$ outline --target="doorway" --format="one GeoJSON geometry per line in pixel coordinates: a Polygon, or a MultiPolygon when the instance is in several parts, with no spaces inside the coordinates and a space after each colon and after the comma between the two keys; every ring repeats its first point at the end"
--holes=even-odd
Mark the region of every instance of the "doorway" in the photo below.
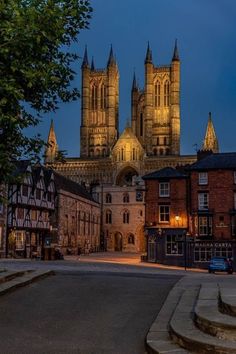
{"type": "Polygon", "coordinates": [[[121,233],[117,232],[115,234],[115,251],[120,252],[122,251],[122,237],[121,233]]]}

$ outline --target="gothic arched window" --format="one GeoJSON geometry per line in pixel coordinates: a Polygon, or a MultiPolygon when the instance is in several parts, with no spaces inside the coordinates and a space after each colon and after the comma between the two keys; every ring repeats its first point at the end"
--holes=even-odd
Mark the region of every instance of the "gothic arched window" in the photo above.
{"type": "Polygon", "coordinates": [[[97,105],[98,91],[97,86],[94,84],[92,87],[92,110],[96,110],[97,109],[97,105]]]}
{"type": "Polygon", "coordinates": [[[125,203],[129,203],[129,194],[128,193],[124,193],[123,196],[123,202],[125,203]]]}
{"type": "Polygon", "coordinates": [[[106,87],[103,83],[101,87],[100,101],[100,105],[101,109],[106,109],[106,87]]]}
{"type": "Polygon", "coordinates": [[[157,83],[155,85],[154,91],[155,89],[154,96],[154,106],[156,107],[160,107],[160,96],[161,88],[160,83],[158,80],[157,83]]]}
{"type": "Polygon", "coordinates": [[[111,203],[112,201],[112,197],[110,193],[107,193],[106,196],[106,203],[111,203]]]}
{"type": "Polygon", "coordinates": [[[164,106],[169,106],[170,102],[170,84],[168,80],[166,80],[164,84],[164,106]]]}
{"type": "Polygon", "coordinates": [[[111,210],[107,210],[106,213],[106,224],[111,224],[112,222],[112,214],[111,210]]]}
{"type": "Polygon", "coordinates": [[[123,214],[123,223],[125,223],[129,224],[129,211],[127,210],[125,210],[123,214]]]}
{"type": "Polygon", "coordinates": [[[154,156],[158,155],[157,154],[157,149],[155,148],[154,147],[153,152],[154,156]]]}

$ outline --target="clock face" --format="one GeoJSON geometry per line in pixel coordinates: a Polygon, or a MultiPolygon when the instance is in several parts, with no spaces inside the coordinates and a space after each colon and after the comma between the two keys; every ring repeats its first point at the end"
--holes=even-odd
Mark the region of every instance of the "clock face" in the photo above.
{"type": "Polygon", "coordinates": [[[143,193],[141,191],[137,191],[136,194],[136,201],[142,201],[143,199],[143,193]]]}

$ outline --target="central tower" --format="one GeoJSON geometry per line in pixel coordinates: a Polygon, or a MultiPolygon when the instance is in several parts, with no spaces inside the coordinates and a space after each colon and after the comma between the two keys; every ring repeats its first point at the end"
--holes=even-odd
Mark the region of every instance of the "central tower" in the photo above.
{"type": "Polygon", "coordinates": [[[157,155],[180,155],[180,66],[180,62],[176,41],[171,64],[163,66],[154,66],[152,59],[152,53],[148,43],[145,61],[145,86],[142,92],[138,87],[134,75],[131,97],[132,115],[132,128],[134,132],[143,146],[148,156],[157,155]]]}
{"type": "Polygon", "coordinates": [[[119,76],[118,67],[111,47],[106,69],[95,69],[93,59],[90,68],[87,55],[87,47],[85,50],[84,57],[81,69],[82,69],[82,100],[81,107],[80,148],[82,158],[97,157],[97,158],[109,156],[111,150],[118,138],[118,116],[119,94],[119,76]]]}

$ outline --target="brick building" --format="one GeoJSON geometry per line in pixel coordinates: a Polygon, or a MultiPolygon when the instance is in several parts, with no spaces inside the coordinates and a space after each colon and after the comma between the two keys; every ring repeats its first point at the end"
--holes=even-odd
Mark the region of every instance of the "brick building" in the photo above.
{"type": "Polygon", "coordinates": [[[146,218],[145,231],[148,243],[148,260],[161,263],[201,267],[205,268],[212,256],[236,257],[236,153],[209,153],[186,169],[184,174],[178,170],[166,168],[150,174],[143,177],[146,184],[146,218]]]}
{"type": "Polygon", "coordinates": [[[182,261],[184,251],[183,242],[179,242],[186,233],[188,228],[188,202],[187,193],[188,179],[186,174],[173,168],[168,167],[144,176],[143,178],[146,184],[146,193],[145,232],[147,239],[148,259],[149,261],[173,264],[179,264],[179,256],[182,261]]]}
{"type": "Polygon", "coordinates": [[[4,199],[0,200],[0,257],[3,257],[5,254],[5,243],[6,237],[7,219],[7,213],[6,192],[7,194],[6,187],[4,186],[0,186],[0,197],[4,199]],[[5,198],[5,203],[4,201],[5,198]]]}

